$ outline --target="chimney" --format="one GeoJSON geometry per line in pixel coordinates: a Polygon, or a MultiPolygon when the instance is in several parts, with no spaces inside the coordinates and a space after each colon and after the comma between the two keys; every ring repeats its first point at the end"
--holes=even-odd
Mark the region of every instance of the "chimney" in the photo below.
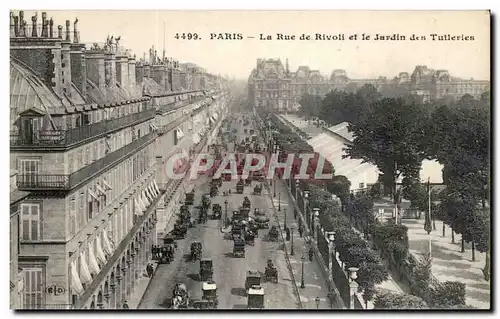
{"type": "Polygon", "coordinates": [[[66,42],[62,42],[61,53],[61,70],[62,88],[63,92],[70,96],[71,92],[71,69],[70,48],[70,44],[66,42]]]}
{"type": "Polygon", "coordinates": [[[105,72],[105,82],[108,87],[111,87],[116,85],[116,65],[115,54],[111,52],[105,52],[104,62],[105,72]]]}
{"type": "Polygon", "coordinates": [[[167,87],[167,78],[165,65],[161,64],[156,65],[152,66],[152,78],[159,84],[166,89],[167,87]]]}
{"type": "Polygon", "coordinates": [[[129,91],[129,86],[128,81],[129,83],[128,71],[129,73],[128,67],[128,57],[124,55],[119,55],[121,56],[116,56],[116,80],[117,82],[124,90],[129,91]]]}
{"type": "Polygon", "coordinates": [[[14,13],[12,12],[10,12],[10,37],[16,37],[17,35],[17,24],[15,20],[14,13]]]}
{"type": "Polygon", "coordinates": [[[86,97],[86,92],[87,72],[86,67],[85,48],[85,44],[72,44],[70,53],[71,63],[71,75],[72,81],[80,92],[85,99],[86,97]]]}
{"type": "Polygon", "coordinates": [[[65,40],[69,42],[71,42],[70,29],[70,20],[66,20],[66,25],[65,40]]]}
{"type": "Polygon", "coordinates": [[[146,78],[150,78],[151,73],[151,69],[150,64],[146,64],[148,63],[144,64],[144,77],[146,78]]]}
{"type": "Polygon", "coordinates": [[[35,12],[35,15],[31,17],[32,21],[32,32],[31,37],[35,37],[34,38],[38,37],[37,28],[37,12],[35,12]]]}
{"type": "MultiPolygon", "coordinates": [[[[133,57],[129,57],[128,60],[128,78],[129,90],[135,95],[137,85],[136,80],[136,63],[135,56],[133,57]]],[[[139,92],[140,95],[143,92],[139,92]]]]}
{"type": "Polygon", "coordinates": [[[46,38],[48,37],[48,25],[47,14],[46,12],[42,12],[42,32],[41,37],[46,38]]]}
{"type": "Polygon", "coordinates": [[[98,86],[101,91],[105,91],[105,64],[104,59],[105,59],[103,51],[87,51],[85,57],[86,72],[86,77],[91,81],[97,86],[98,86]]]}
{"type": "Polygon", "coordinates": [[[18,34],[19,37],[25,37],[26,35],[26,22],[24,19],[24,11],[20,11],[19,14],[19,20],[20,28],[18,34]]]}
{"type": "Polygon", "coordinates": [[[74,22],[74,26],[73,30],[74,34],[73,41],[75,43],[79,43],[79,32],[77,28],[78,18],[76,18],[74,22]]]}
{"type": "Polygon", "coordinates": [[[144,65],[141,63],[135,65],[135,74],[136,84],[141,86],[143,82],[144,74],[144,65]]]}
{"type": "Polygon", "coordinates": [[[63,29],[62,25],[58,25],[58,38],[61,39],[63,38],[63,29]]]}
{"type": "Polygon", "coordinates": [[[54,23],[53,19],[51,18],[49,22],[49,37],[52,38],[54,37],[53,29],[54,23]]]}

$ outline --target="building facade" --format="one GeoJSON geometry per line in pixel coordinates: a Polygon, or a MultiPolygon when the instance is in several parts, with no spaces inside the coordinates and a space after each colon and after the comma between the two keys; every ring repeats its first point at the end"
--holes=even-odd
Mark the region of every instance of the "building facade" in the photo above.
{"type": "Polygon", "coordinates": [[[333,90],[338,90],[354,92],[366,84],[370,84],[374,86],[385,96],[417,95],[422,97],[424,102],[450,97],[458,99],[465,94],[469,94],[478,99],[482,94],[490,89],[490,82],[479,80],[466,80],[450,76],[449,72],[445,70],[436,70],[430,69],[425,66],[416,66],[412,74],[402,72],[392,79],[381,77],[370,79],[353,79],[349,78],[346,71],[341,69],[334,69],[329,78],[324,76],[317,70],[312,70],[307,66],[299,66],[296,72],[289,72],[288,59],[284,67],[280,59],[257,59],[256,68],[252,70],[248,80],[248,94],[249,100],[253,105],[283,110],[297,110],[299,99],[305,94],[322,96],[333,90]]]}
{"type": "MultiPolygon", "coordinates": [[[[224,107],[227,95],[219,77],[192,71],[187,89],[181,85],[184,72],[177,61],[157,57],[155,50],[150,50],[149,59],[138,60],[119,45],[120,38],[108,38],[104,44],[82,44],[76,22],[58,26],[42,12],[41,23],[33,15],[31,25],[26,22],[23,12],[11,13],[10,38],[10,68],[11,90],[10,102],[11,136],[10,163],[18,172],[16,184],[20,191],[29,192],[29,196],[19,203],[19,239],[18,268],[22,269],[24,284],[21,303],[11,307],[32,309],[101,308],[119,308],[134,291],[136,281],[151,258],[151,248],[157,238],[158,211],[165,215],[173,213],[161,209],[175,189],[172,181],[162,178],[162,163],[190,132],[190,140],[182,146],[193,150],[201,141],[195,139],[191,123],[196,115],[210,118],[224,107]]],[[[211,129],[207,123],[196,128],[211,129]]]]}

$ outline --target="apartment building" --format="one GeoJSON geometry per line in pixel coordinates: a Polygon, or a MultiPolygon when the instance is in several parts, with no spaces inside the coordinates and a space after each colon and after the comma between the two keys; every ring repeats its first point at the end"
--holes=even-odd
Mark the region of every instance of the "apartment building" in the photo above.
{"type": "Polygon", "coordinates": [[[76,20],[71,28],[70,20],[55,29],[54,22],[43,12],[41,24],[37,23],[37,16],[31,18],[32,24],[26,24],[23,12],[11,15],[10,37],[11,119],[11,167],[18,171],[16,184],[20,191],[29,192],[29,196],[19,203],[19,250],[18,263],[23,272],[24,286],[20,308],[51,309],[82,308],[119,308],[133,291],[136,280],[142,273],[151,255],[151,247],[156,239],[157,209],[168,189],[166,181],[157,181],[161,163],[155,158],[169,147],[170,139],[174,145],[176,132],[187,132],[189,124],[184,123],[196,112],[211,113],[214,100],[207,92],[213,90],[209,86],[194,88],[190,91],[179,90],[180,71],[171,64],[159,63],[167,76],[157,83],[151,70],[158,69],[156,64],[136,60],[114,40],[108,39],[102,46],[97,44],[89,47],[81,43],[76,20]],[[150,92],[152,87],[163,88],[158,93],[150,92]]]}

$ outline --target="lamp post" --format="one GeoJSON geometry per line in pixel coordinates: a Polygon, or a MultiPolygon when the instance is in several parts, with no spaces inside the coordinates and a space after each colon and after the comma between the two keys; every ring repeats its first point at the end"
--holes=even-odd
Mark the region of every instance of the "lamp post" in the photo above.
{"type": "Polygon", "coordinates": [[[293,234],[294,227],[292,226],[290,230],[291,238],[291,250],[290,255],[292,255],[293,257],[294,253],[294,249],[293,234]]]}
{"type": "MultiPolygon", "coordinates": [[[[278,200],[279,198],[278,205],[278,211],[281,211],[281,201],[280,197],[281,193],[279,191],[278,196],[278,200]]],[[[285,227],[286,229],[286,226],[285,227]]]]}
{"type": "Polygon", "coordinates": [[[304,277],[304,262],[306,258],[307,257],[303,256],[301,258],[301,284],[300,288],[305,288],[304,277]]]}
{"type": "Polygon", "coordinates": [[[315,298],[316,308],[319,309],[320,302],[320,298],[318,297],[315,298]]]}
{"type": "Polygon", "coordinates": [[[354,300],[354,296],[357,290],[358,286],[357,282],[355,281],[357,278],[357,271],[360,269],[356,267],[351,267],[349,268],[348,269],[350,281],[349,283],[350,289],[350,309],[355,309],[354,300]]]}
{"type": "Polygon", "coordinates": [[[317,242],[318,238],[318,233],[319,215],[319,208],[314,208],[313,211],[314,211],[313,224],[314,225],[313,228],[315,242],[317,242]]]}
{"type": "Polygon", "coordinates": [[[329,247],[328,270],[329,268],[329,278],[333,280],[332,275],[333,262],[336,262],[336,258],[335,243],[334,244],[335,236],[335,231],[331,231],[326,234],[328,239],[329,247]]]}
{"type": "Polygon", "coordinates": [[[284,227],[286,231],[287,228],[287,211],[285,207],[284,209],[284,227]]]}
{"type": "Polygon", "coordinates": [[[226,228],[226,223],[225,225],[226,221],[228,212],[227,213],[228,206],[228,202],[226,199],[224,203],[225,205],[225,215],[223,221],[224,228],[226,228]]]}
{"type": "MultiPolygon", "coordinates": [[[[273,186],[273,197],[276,197],[276,181],[274,181],[273,186]]],[[[273,181],[275,177],[274,173],[276,172],[273,172],[273,181]]]]}

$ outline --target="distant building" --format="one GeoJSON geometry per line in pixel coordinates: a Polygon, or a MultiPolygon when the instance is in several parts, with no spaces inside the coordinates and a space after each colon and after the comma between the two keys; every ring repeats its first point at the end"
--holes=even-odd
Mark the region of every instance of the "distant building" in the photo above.
{"type": "Polygon", "coordinates": [[[248,80],[248,94],[250,102],[257,106],[281,110],[292,110],[296,108],[301,97],[305,94],[322,96],[333,90],[340,90],[350,92],[354,92],[366,84],[374,85],[384,96],[399,96],[412,94],[420,96],[426,102],[446,97],[451,97],[458,99],[465,94],[469,94],[476,98],[490,89],[490,81],[465,80],[453,77],[445,70],[437,70],[429,69],[425,66],[416,66],[411,76],[406,72],[402,72],[392,79],[381,77],[369,79],[350,79],[345,70],[337,69],[332,71],[330,78],[324,76],[317,70],[312,70],[307,66],[299,66],[296,72],[289,72],[288,59],[284,67],[280,59],[257,59],[256,68],[252,70],[248,80]]]}

